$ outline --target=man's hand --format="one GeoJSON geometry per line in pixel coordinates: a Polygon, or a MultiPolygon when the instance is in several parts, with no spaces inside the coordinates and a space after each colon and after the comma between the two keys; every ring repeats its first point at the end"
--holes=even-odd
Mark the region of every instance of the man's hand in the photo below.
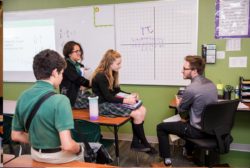
{"type": "Polygon", "coordinates": [[[180,104],[182,99],[183,98],[181,98],[177,95],[175,95],[177,108],[180,104]]]}

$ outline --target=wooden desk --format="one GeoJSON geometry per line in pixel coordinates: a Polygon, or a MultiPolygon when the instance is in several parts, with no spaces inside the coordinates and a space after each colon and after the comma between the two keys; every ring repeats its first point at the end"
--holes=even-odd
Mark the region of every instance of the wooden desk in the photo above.
{"type": "Polygon", "coordinates": [[[247,106],[249,107],[247,108],[238,108],[237,111],[246,112],[250,112],[250,103],[242,103],[247,106]]]}
{"type": "MultiPolygon", "coordinates": [[[[248,112],[246,111],[250,112],[250,103],[242,103],[244,104],[249,107],[247,108],[239,108],[238,106],[237,111],[243,111],[248,112]]],[[[170,108],[176,109],[177,105],[176,104],[176,99],[172,99],[169,105],[169,109],[170,108]]]]}
{"type": "Polygon", "coordinates": [[[106,167],[104,168],[113,167],[115,166],[106,165],[102,164],[90,163],[77,161],[73,161],[68,163],[60,164],[54,164],[39,162],[32,160],[31,156],[29,155],[22,155],[18,157],[5,164],[4,163],[4,167],[84,167],[95,168],[95,167],[99,168],[106,167]]]}
{"type": "Polygon", "coordinates": [[[118,117],[112,118],[100,116],[99,117],[97,120],[92,121],[89,117],[89,110],[87,109],[73,109],[73,115],[74,119],[79,119],[86,120],[91,122],[96,123],[103,126],[110,126],[114,127],[114,131],[115,145],[115,151],[117,162],[118,166],[119,164],[119,149],[118,128],[129,121],[130,119],[130,117],[118,117]]]}
{"type": "Polygon", "coordinates": [[[3,154],[3,164],[4,164],[10,161],[15,158],[15,155],[9,154],[3,154]]]}
{"type": "MultiPolygon", "coordinates": [[[[118,132],[118,128],[130,120],[130,118],[128,117],[120,117],[112,118],[99,116],[99,119],[94,121],[91,121],[89,118],[89,111],[86,109],[73,109],[73,115],[74,119],[80,119],[90,121],[96,123],[100,125],[108,126],[112,126],[114,129],[115,148],[115,152],[117,160],[118,166],[119,164],[119,155],[118,132]]],[[[3,109],[4,114],[11,114],[13,115],[15,113],[16,101],[10,100],[4,100],[3,103],[4,106],[3,109]]]]}

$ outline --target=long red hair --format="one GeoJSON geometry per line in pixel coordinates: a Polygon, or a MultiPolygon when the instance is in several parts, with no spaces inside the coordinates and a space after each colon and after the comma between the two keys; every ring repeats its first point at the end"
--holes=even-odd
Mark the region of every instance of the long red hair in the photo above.
{"type": "MultiPolygon", "coordinates": [[[[120,53],[112,49],[109,49],[104,55],[98,66],[95,70],[92,76],[92,79],[96,76],[96,74],[100,73],[104,73],[108,80],[109,84],[109,89],[113,90],[114,87],[118,87],[119,85],[119,73],[115,71],[112,71],[111,66],[114,61],[118,58],[122,58],[121,57],[120,53]]],[[[91,81],[92,84],[92,80],[91,81]]]]}

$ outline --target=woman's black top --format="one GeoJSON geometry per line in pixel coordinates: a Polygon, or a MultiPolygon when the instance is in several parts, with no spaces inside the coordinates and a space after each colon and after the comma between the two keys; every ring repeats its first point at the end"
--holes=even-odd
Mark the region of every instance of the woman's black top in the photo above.
{"type": "Polygon", "coordinates": [[[92,92],[98,96],[100,98],[98,99],[99,103],[109,102],[112,103],[123,103],[123,98],[119,98],[115,96],[117,93],[122,92],[120,88],[121,87],[114,87],[113,90],[109,89],[109,85],[108,80],[104,73],[99,73],[93,78],[92,83],[92,92]]]}
{"type": "Polygon", "coordinates": [[[63,79],[60,85],[60,93],[62,90],[62,88],[66,90],[66,95],[70,100],[71,106],[73,107],[75,103],[80,86],[90,87],[89,86],[89,80],[81,76],[82,75],[78,73],[75,66],[71,61],[67,60],[66,59],[67,64],[67,68],[64,71],[63,75],[63,79]]]}

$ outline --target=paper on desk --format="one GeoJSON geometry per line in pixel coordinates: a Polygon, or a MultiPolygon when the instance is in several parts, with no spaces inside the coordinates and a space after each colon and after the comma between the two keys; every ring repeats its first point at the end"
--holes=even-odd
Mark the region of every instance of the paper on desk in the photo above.
{"type": "Polygon", "coordinates": [[[176,135],[172,134],[169,134],[170,141],[173,142],[174,142],[180,139],[180,137],[176,135]]]}
{"type": "MultiPolygon", "coordinates": [[[[181,118],[179,114],[177,114],[173,116],[165,119],[164,118],[163,122],[172,122],[181,121],[181,118]]],[[[177,140],[181,138],[180,137],[176,135],[170,134],[169,137],[172,143],[173,142],[177,140]]]]}
{"type": "Polygon", "coordinates": [[[172,122],[181,121],[181,118],[179,114],[177,114],[175,115],[170,117],[163,120],[163,122],[172,122]]]}
{"type": "Polygon", "coordinates": [[[238,109],[248,109],[249,107],[245,105],[245,104],[240,102],[238,105],[238,109]]]}

